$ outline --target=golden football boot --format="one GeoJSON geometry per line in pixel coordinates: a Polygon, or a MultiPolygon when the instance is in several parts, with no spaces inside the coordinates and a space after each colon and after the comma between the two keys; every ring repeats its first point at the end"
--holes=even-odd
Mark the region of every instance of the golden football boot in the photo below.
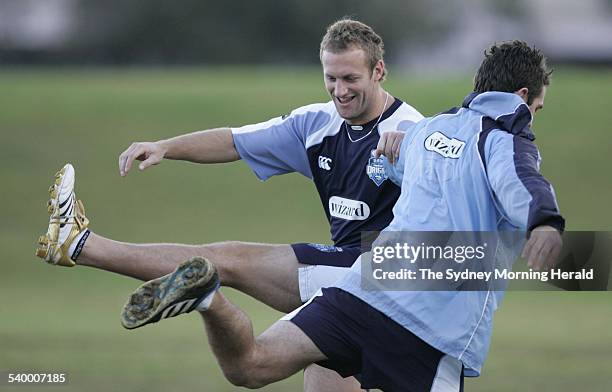
{"type": "Polygon", "coordinates": [[[47,233],[39,238],[36,255],[51,264],[66,266],[70,267],[76,265],[69,255],[69,249],[74,239],[88,227],[89,221],[86,217],[82,202],[76,199],[74,191],[75,173],[72,164],[66,164],[61,170],[56,173],[54,182],[49,189],[50,197],[47,208],[50,218],[47,233]]]}

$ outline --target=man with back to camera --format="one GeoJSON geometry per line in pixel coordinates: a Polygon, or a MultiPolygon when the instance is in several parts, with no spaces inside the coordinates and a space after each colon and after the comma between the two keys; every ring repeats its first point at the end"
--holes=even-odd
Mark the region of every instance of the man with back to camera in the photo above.
{"type": "MultiPolygon", "coordinates": [[[[360,258],[339,281],[317,293],[309,302],[277,322],[255,339],[248,316],[227,300],[219,290],[217,273],[213,264],[200,256],[189,260],[165,277],[146,283],[133,293],[123,310],[122,323],[128,330],[159,321],[165,312],[184,313],[197,308],[203,318],[210,345],[226,377],[236,385],[257,388],[285,378],[313,363],[321,364],[345,376],[359,374],[362,388],[380,388],[386,391],[463,391],[463,376],[479,376],[488,350],[492,326],[492,315],[503,295],[503,291],[370,291],[362,289],[360,258]],[[164,288],[160,296],[156,288],[164,288]]],[[[543,53],[519,40],[495,45],[488,49],[475,77],[474,92],[466,97],[461,107],[421,121],[406,131],[397,163],[388,172],[391,179],[401,185],[401,194],[394,208],[394,220],[384,231],[486,231],[507,230],[526,231],[530,234],[522,252],[529,266],[538,269],[551,267],[557,260],[562,245],[561,236],[565,222],[559,211],[552,186],[539,172],[540,157],[530,128],[535,115],[543,106],[550,73],[543,53]],[[464,144],[451,157],[442,149],[428,148],[427,140],[438,133],[464,144]]]]}
{"type": "MultiPolygon", "coordinates": [[[[176,159],[202,163],[216,163],[245,160],[261,181],[278,174],[298,172],[314,180],[330,224],[334,246],[305,243],[282,245],[229,242],[201,245],[163,244],[130,244],[111,240],[89,231],[82,204],[74,194],[74,169],[68,164],[58,174],[56,184],[52,187],[50,204],[51,222],[37,254],[48,262],[65,266],[86,265],[145,280],[157,278],[170,272],[189,257],[204,256],[214,261],[222,285],[236,288],[281,311],[293,311],[322,287],[333,283],[353,262],[360,253],[360,232],[381,230],[392,220],[391,209],[400,193],[398,186],[387,179],[381,159],[372,155],[373,150],[383,151],[393,159],[397,157],[404,129],[423,118],[415,109],[386,92],[381,85],[386,75],[383,40],[370,27],[358,21],[344,19],[330,25],[321,43],[320,54],[326,89],[332,98],[332,102],[304,106],[283,117],[239,128],[221,128],[193,133],[153,143],[133,143],[119,158],[120,175],[127,175],[136,159],[142,161],[138,167],[143,170],[166,159],[176,159]]],[[[334,371],[307,369],[305,377],[305,390],[339,389],[342,384],[349,391],[358,387],[354,380],[342,381],[334,371]]]]}

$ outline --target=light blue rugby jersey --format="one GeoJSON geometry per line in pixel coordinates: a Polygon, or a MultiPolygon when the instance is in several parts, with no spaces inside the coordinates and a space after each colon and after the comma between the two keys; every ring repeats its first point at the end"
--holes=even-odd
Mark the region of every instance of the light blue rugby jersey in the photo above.
{"type": "Polygon", "coordinates": [[[261,181],[272,176],[292,172],[298,172],[313,180],[316,186],[328,220],[334,245],[342,247],[360,247],[361,231],[378,231],[387,226],[392,219],[392,208],[400,194],[399,186],[387,179],[382,159],[372,159],[370,152],[377,147],[381,132],[406,129],[423,118],[419,112],[397,98],[394,103],[383,113],[376,128],[368,135],[369,130],[376,125],[377,118],[363,125],[363,131],[349,130],[343,119],[338,115],[333,102],[313,104],[296,109],[286,116],[275,118],[265,122],[232,129],[235,146],[241,158],[245,160],[261,181]],[[351,132],[352,142],[346,132],[351,132]]]}
{"type": "MultiPolygon", "coordinates": [[[[471,231],[530,230],[545,223],[563,231],[564,221],[559,212],[552,187],[539,173],[540,156],[530,129],[531,115],[527,106],[519,96],[511,93],[487,92],[468,96],[461,107],[422,121],[409,129],[401,147],[400,159],[395,167],[387,166],[390,178],[401,186],[401,195],[394,209],[394,219],[384,231],[471,231]]],[[[345,277],[334,285],[357,296],[388,316],[437,349],[462,361],[468,377],[479,375],[489,347],[493,313],[502,299],[503,291],[366,291],[361,288],[360,262],[356,262],[345,277]]]]}

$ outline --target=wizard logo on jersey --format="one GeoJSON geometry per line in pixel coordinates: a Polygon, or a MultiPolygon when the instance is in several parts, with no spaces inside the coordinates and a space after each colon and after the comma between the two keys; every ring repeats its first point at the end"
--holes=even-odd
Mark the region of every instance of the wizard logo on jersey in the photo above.
{"type": "Polygon", "coordinates": [[[369,178],[379,187],[388,177],[388,176],[385,170],[382,157],[376,158],[374,155],[374,149],[371,153],[372,156],[369,158],[368,163],[366,167],[366,172],[369,178]]]}

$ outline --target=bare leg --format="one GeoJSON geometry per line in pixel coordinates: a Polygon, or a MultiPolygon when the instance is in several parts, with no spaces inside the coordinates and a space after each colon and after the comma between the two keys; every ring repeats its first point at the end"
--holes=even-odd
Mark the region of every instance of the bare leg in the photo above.
{"type": "Polygon", "coordinates": [[[222,285],[235,288],[280,311],[289,312],[301,305],[299,292],[297,271],[299,264],[290,245],[278,245],[237,242],[225,242],[203,245],[167,244],[130,244],[107,239],[92,232],[86,243],[76,263],[113,272],[143,280],[151,280],[171,272],[184,261],[194,256],[204,256],[214,263],[219,273],[222,285]]]}
{"type": "Polygon", "coordinates": [[[207,333],[209,343],[225,376],[232,384],[252,388],[258,388],[268,384],[288,377],[316,361],[324,360],[326,358],[315,345],[299,328],[289,321],[278,321],[257,338],[254,337],[251,322],[247,315],[225,298],[221,293],[217,292],[209,309],[205,312],[201,312],[207,333]]]}
{"type": "MultiPolygon", "coordinates": [[[[151,280],[169,273],[186,260],[194,256],[205,256],[214,263],[219,273],[222,285],[235,288],[280,311],[289,312],[301,305],[298,283],[297,269],[300,265],[291,247],[287,245],[277,245],[235,242],[226,242],[203,245],[169,244],[134,244],[119,242],[102,237],[92,232],[78,260],[78,265],[85,265],[113,272],[143,280],[151,280]]],[[[310,392],[333,391],[361,391],[355,378],[344,379],[335,372],[312,364],[305,373],[305,391],[310,392]]],[[[242,317],[248,321],[245,314],[238,310],[234,317],[242,317]]]]}
{"type": "Polygon", "coordinates": [[[189,258],[201,254],[198,246],[190,245],[162,244],[131,244],[108,239],[91,232],[77,261],[77,265],[83,265],[97,268],[146,281],[154,279],[172,272],[176,267],[189,258]]]}
{"type": "Polygon", "coordinates": [[[353,377],[342,378],[338,373],[334,371],[315,364],[312,364],[305,369],[304,374],[304,392],[359,392],[363,391],[358,381],[353,377]]]}

